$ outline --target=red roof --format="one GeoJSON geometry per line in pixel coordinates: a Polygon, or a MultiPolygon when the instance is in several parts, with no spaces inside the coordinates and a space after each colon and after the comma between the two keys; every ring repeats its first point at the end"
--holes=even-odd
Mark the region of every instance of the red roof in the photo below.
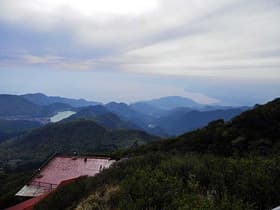
{"type": "Polygon", "coordinates": [[[110,166],[112,162],[108,159],[95,158],[87,157],[61,157],[57,156],[52,159],[30,182],[36,182],[47,183],[55,185],[59,185],[62,181],[82,176],[94,176],[99,173],[101,169],[106,168],[110,166]]]}
{"type": "Polygon", "coordinates": [[[102,170],[109,167],[114,161],[107,158],[89,157],[72,157],[56,156],[40,169],[36,175],[31,179],[29,183],[24,186],[16,195],[21,196],[35,197],[43,194],[56,188],[59,184],[65,180],[76,178],[82,176],[94,176],[102,170]]]}
{"type": "Polygon", "coordinates": [[[46,194],[36,197],[33,198],[25,201],[16,205],[6,209],[7,210],[32,210],[35,205],[50,193],[46,193],[46,194]]]}
{"type": "MultiPolygon", "coordinates": [[[[40,196],[29,199],[14,206],[10,207],[4,210],[32,210],[37,203],[38,203],[53,191],[50,191],[40,196]]],[[[58,188],[73,181],[78,178],[74,178],[74,179],[65,180],[59,184],[59,186],[55,189],[59,189],[58,188]]]]}
{"type": "MultiPolygon", "coordinates": [[[[25,201],[7,209],[8,210],[32,210],[35,204],[36,204],[50,193],[57,189],[57,188],[70,182],[81,176],[94,176],[98,173],[103,169],[109,167],[114,161],[107,158],[87,157],[67,157],[57,156],[52,159],[40,170],[38,172],[26,186],[35,186],[44,189],[44,191],[42,191],[33,198],[25,201]]],[[[31,196],[29,195],[23,195],[27,192],[22,192],[23,196],[31,196]]]]}

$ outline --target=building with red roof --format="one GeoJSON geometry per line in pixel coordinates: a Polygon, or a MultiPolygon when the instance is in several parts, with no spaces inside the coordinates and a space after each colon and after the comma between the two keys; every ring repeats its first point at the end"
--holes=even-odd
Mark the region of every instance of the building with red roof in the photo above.
{"type": "Polygon", "coordinates": [[[94,176],[104,169],[109,167],[114,161],[109,158],[97,157],[92,157],[88,156],[80,157],[76,156],[72,157],[64,156],[55,156],[50,160],[41,168],[37,172],[26,185],[23,186],[16,194],[16,196],[30,197],[32,198],[21,203],[7,209],[8,210],[31,210],[36,204],[50,193],[54,191],[59,187],[74,180],[79,177],[84,176],[94,176]]]}

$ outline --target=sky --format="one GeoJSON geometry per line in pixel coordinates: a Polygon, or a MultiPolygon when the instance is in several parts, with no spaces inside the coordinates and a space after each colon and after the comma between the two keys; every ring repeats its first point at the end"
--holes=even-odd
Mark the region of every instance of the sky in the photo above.
{"type": "Polygon", "coordinates": [[[0,93],[20,94],[40,92],[50,95],[57,95],[105,102],[116,101],[131,102],[172,95],[188,97],[200,103],[206,104],[251,105],[264,102],[280,96],[280,0],[274,0],[161,0],[47,0],[0,0],[0,93]]]}

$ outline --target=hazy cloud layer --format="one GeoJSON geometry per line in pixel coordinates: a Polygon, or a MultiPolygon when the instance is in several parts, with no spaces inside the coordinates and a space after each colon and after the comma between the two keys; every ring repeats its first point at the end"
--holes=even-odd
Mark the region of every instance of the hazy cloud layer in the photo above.
{"type": "MultiPolygon", "coordinates": [[[[38,0],[19,1],[15,0],[1,0],[0,5],[0,19],[2,23],[12,25],[6,33],[11,33],[20,27],[26,30],[26,34],[19,34],[16,40],[18,45],[11,48],[6,43],[6,48],[0,50],[7,56],[13,57],[12,63],[19,62],[20,64],[33,65],[44,63],[58,67],[84,69],[92,70],[101,68],[114,66],[114,69],[136,72],[153,73],[172,75],[188,75],[238,77],[280,77],[279,69],[280,65],[280,4],[278,0],[250,0],[246,1],[236,0],[211,0],[207,1],[197,0],[151,0],[133,1],[125,0],[115,1],[111,0],[101,1],[79,0],[81,1],[52,0],[48,1],[38,0]],[[35,46],[31,43],[29,45],[23,42],[33,42],[23,36],[41,38],[48,41],[35,46]],[[74,52],[74,48],[80,52],[81,57],[77,57],[78,52],[74,52]]],[[[4,37],[1,42],[9,42],[10,37],[4,37]]]]}
{"type": "MultiPolygon", "coordinates": [[[[239,99],[245,103],[251,103],[257,97],[253,94],[261,93],[264,100],[276,95],[280,92],[274,89],[280,81],[280,0],[274,0],[171,0],[102,0],[27,0],[23,1],[13,0],[0,0],[0,80],[9,73],[15,76],[10,69],[30,69],[42,72],[42,78],[46,78],[46,69],[61,70],[84,72],[102,72],[108,77],[111,72],[114,77],[109,81],[118,86],[114,92],[111,87],[102,85],[94,78],[95,83],[87,86],[92,88],[103,87],[104,93],[111,97],[118,92],[124,93],[123,99],[130,100],[147,96],[154,97],[168,94],[189,96],[203,102],[216,102],[220,100],[232,103],[231,99],[221,88],[229,92],[240,85],[243,89],[244,95],[239,99]],[[168,86],[157,79],[160,84],[144,81],[142,92],[137,90],[140,84],[137,74],[156,75],[166,75],[172,82],[168,86]],[[129,76],[130,82],[124,82],[124,74],[135,75],[136,80],[129,76]],[[125,85],[135,92],[136,96],[131,96],[125,85]],[[178,86],[177,75],[183,82],[178,86]],[[249,88],[253,91],[244,92],[244,88],[249,88]],[[118,73],[120,76],[119,80],[114,81],[118,73]],[[258,89],[258,83],[265,84],[258,89]],[[247,92],[251,98],[246,101],[247,92]],[[223,84],[223,80],[232,82],[223,84]],[[242,77],[246,82],[240,82],[242,77]],[[255,85],[249,85],[251,80],[255,85]],[[191,78],[196,78],[194,83],[191,78]],[[219,81],[219,85],[213,84],[219,81]]],[[[72,81],[71,74],[66,75],[64,80],[72,81]]],[[[231,91],[238,98],[237,91],[231,91]]],[[[42,84],[52,85],[50,81],[42,84]]],[[[94,73],[89,76],[95,77],[94,73]]]]}

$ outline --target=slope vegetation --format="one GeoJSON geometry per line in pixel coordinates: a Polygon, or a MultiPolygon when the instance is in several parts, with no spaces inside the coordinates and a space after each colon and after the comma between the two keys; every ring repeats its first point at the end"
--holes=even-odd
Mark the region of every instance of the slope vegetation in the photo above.
{"type": "Polygon", "coordinates": [[[49,196],[37,205],[35,209],[147,209],[225,209],[239,210],[250,209],[271,209],[279,205],[280,195],[280,160],[279,156],[280,130],[280,98],[265,105],[257,106],[251,110],[245,112],[226,123],[222,120],[212,122],[206,127],[183,135],[175,139],[157,142],[131,149],[114,153],[114,157],[119,158],[129,157],[127,159],[123,159],[111,168],[92,178],[82,178],[71,184],[67,185],[49,196]]]}
{"type": "Polygon", "coordinates": [[[130,147],[135,144],[140,145],[159,139],[143,132],[134,130],[128,130],[110,131],[92,121],[82,120],[78,120],[65,123],[50,124],[32,131],[25,135],[6,141],[0,145],[0,160],[4,160],[9,162],[13,162],[16,160],[21,160],[21,162],[35,161],[40,162],[44,160],[55,152],[69,154],[73,154],[73,152],[86,154],[87,153],[91,153],[106,152],[122,148],[130,147]]]}
{"type": "Polygon", "coordinates": [[[35,121],[19,120],[6,120],[0,119],[0,142],[9,138],[19,135],[24,132],[30,129],[37,128],[41,126],[41,124],[40,123],[35,121]]]}

